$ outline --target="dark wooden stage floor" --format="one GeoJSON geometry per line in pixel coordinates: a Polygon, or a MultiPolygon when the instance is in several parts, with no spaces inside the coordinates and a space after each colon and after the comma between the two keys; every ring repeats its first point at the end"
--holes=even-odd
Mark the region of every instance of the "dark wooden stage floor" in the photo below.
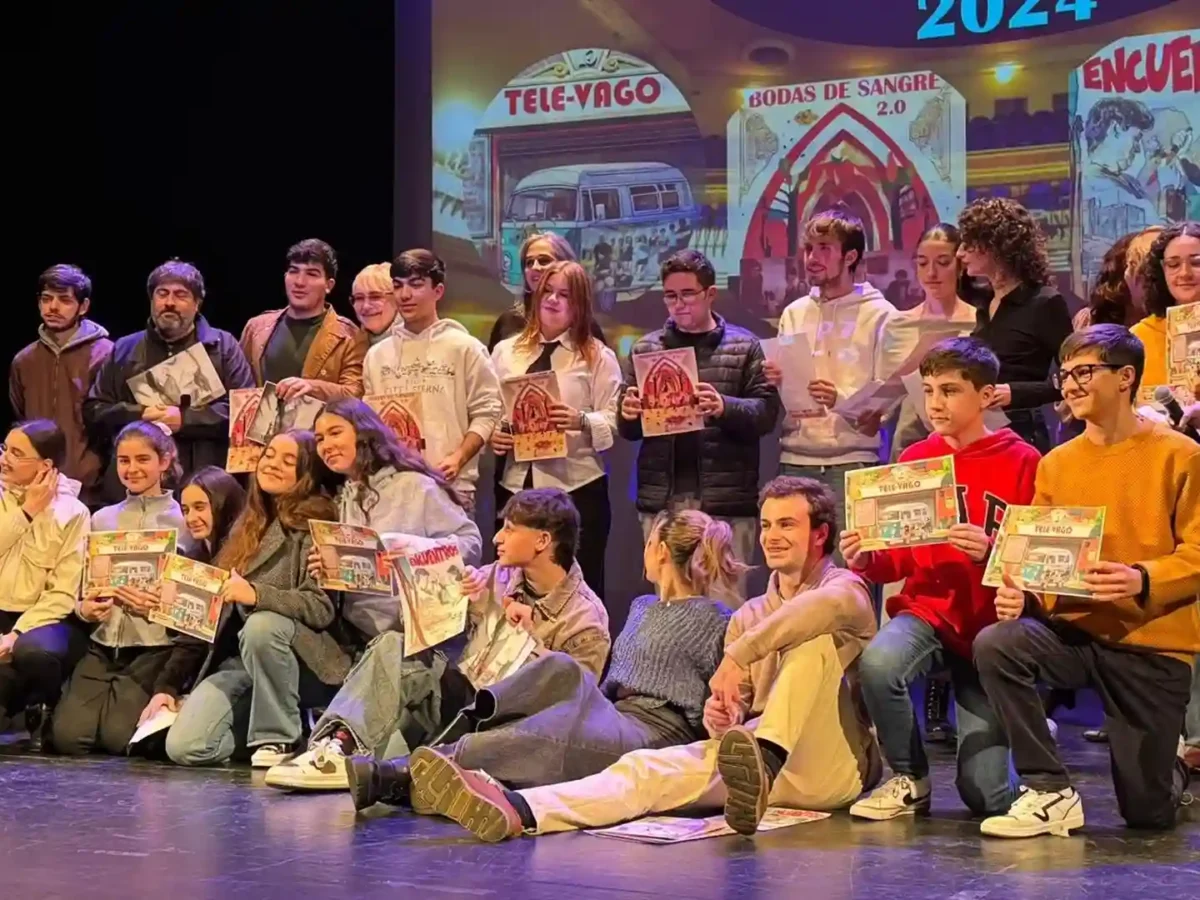
{"type": "Polygon", "coordinates": [[[1105,749],[1082,743],[1077,727],[1066,726],[1061,736],[1086,801],[1088,827],[1076,837],[1011,842],[983,839],[958,802],[953,789],[953,760],[948,750],[934,749],[935,808],[930,820],[854,823],[844,814],[752,840],[729,837],[669,847],[644,846],[574,834],[481,846],[450,823],[388,811],[357,820],[346,794],[307,796],[281,794],[261,786],[262,775],[244,768],[200,771],[100,757],[79,761],[23,756],[11,741],[0,748],[0,896],[8,900],[140,898],[238,900],[285,898],[366,898],[403,896],[540,900],[619,897],[676,898],[954,898],[970,900],[1030,898],[1128,900],[1145,897],[1164,900],[1200,897],[1200,807],[1189,808],[1189,822],[1167,836],[1128,832],[1117,821],[1105,749]]]}

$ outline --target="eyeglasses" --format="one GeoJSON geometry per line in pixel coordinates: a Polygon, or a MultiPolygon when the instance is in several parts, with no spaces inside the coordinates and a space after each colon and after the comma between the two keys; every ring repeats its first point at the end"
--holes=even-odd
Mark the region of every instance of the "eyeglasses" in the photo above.
{"type": "Polygon", "coordinates": [[[526,269],[535,267],[535,265],[544,268],[553,264],[558,261],[553,257],[546,255],[541,255],[534,257],[527,257],[524,261],[524,266],[526,269]]]}
{"type": "Polygon", "coordinates": [[[697,299],[705,294],[706,290],[692,290],[691,289],[678,292],[664,292],[663,296],[663,300],[666,305],[671,306],[682,304],[689,305],[697,299]]]}
{"type": "Polygon", "coordinates": [[[352,305],[359,305],[365,302],[380,303],[384,302],[393,295],[389,293],[372,292],[364,295],[358,294],[352,296],[352,305]]]}
{"type": "Polygon", "coordinates": [[[10,449],[7,444],[0,443],[0,456],[8,457],[11,462],[21,462],[28,461],[33,458],[27,457],[18,451],[10,449]]]}
{"type": "Polygon", "coordinates": [[[1069,369],[1061,369],[1051,374],[1052,385],[1058,390],[1064,389],[1068,380],[1074,380],[1078,386],[1083,387],[1090,383],[1096,371],[1102,369],[1118,371],[1126,366],[1113,364],[1085,364],[1069,369]]]}

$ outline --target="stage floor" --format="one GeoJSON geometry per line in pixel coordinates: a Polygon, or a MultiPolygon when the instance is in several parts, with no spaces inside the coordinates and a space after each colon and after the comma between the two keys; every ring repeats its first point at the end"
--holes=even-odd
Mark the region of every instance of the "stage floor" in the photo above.
{"type": "Polygon", "coordinates": [[[0,750],[0,896],[22,900],[49,898],[221,898],[393,898],[411,890],[425,896],[558,900],[631,896],[654,898],[932,898],[1103,898],[1171,900],[1200,896],[1200,804],[1187,810],[1189,822],[1167,836],[1126,831],[1117,819],[1105,748],[1082,743],[1078,727],[1064,726],[1061,738],[1085,799],[1088,825],[1077,837],[1010,841],[982,839],[955,796],[951,751],[934,747],[934,816],[864,824],[839,813],[829,820],[795,826],[752,840],[732,836],[673,846],[637,845],[579,834],[523,839],[496,846],[479,844],[451,823],[383,809],[357,819],[346,794],[286,795],[262,786],[262,773],[243,768],[194,770],[101,757],[79,760],[25,756],[9,741],[0,750]]]}

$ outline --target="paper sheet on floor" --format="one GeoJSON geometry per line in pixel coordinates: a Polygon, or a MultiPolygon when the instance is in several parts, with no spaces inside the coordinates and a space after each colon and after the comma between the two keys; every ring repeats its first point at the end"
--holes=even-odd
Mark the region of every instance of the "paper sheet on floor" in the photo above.
{"type": "MultiPolygon", "coordinates": [[[[608,828],[588,830],[587,834],[639,843],[654,844],[672,844],[736,834],[734,830],[726,824],[723,814],[704,818],[696,818],[665,816],[648,817],[608,828]]],[[[770,807],[766,812],[758,828],[758,832],[766,832],[794,825],[826,819],[831,813],[770,807]]]]}

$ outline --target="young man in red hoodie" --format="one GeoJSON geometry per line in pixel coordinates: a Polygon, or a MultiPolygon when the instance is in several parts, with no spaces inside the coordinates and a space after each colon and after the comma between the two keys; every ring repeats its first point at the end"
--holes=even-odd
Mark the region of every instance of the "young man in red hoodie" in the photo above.
{"type": "Polygon", "coordinates": [[[902,590],[888,601],[889,621],[867,647],[860,660],[859,674],[863,695],[894,777],[850,807],[852,816],[879,821],[929,810],[931,793],[929,768],[910,695],[910,682],[941,662],[951,672],[958,726],[957,788],[965,804],[975,815],[990,815],[1007,809],[1015,796],[1005,733],[982,688],[972,660],[972,642],[980,630],[996,621],[994,590],[981,584],[992,539],[1009,504],[1025,505],[1032,501],[1039,453],[1008,428],[993,433],[984,425],[984,413],[993,403],[1000,363],[994,353],[976,338],[954,338],[939,343],[920,364],[926,407],[935,434],[907,448],[899,458],[903,462],[954,455],[960,523],[950,530],[949,543],[863,553],[858,532],[842,532],[841,549],[849,567],[877,583],[905,582],[902,590]]]}

